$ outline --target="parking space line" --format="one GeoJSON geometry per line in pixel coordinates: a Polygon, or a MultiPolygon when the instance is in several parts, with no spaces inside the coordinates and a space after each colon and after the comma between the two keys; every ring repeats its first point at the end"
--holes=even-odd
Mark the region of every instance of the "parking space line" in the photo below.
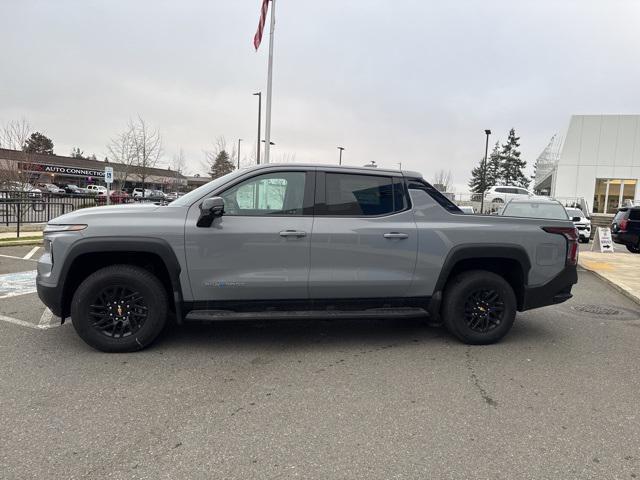
{"type": "Polygon", "coordinates": [[[13,259],[22,260],[27,260],[33,262],[37,262],[37,260],[35,259],[21,257],[8,255],[0,254],[0,257],[13,259]]]}
{"type": "Polygon", "coordinates": [[[35,253],[39,250],[40,246],[37,246],[35,247],[23,257],[24,260],[28,260],[32,258],[35,253]]]}
{"type": "Polygon", "coordinates": [[[26,321],[11,317],[0,315],[0,321],[9,323],[20,326],[34,329],[43,330],[53,328],[60,326],[56,324],[52,325],[53,324],[47,324],[43,325],[37,324],[37,325],[26,321]]]}
{"type": "Polygon", "coordinates": [[[45,308],[38,324],[38,326],[42,327],[44,325],[50,325],[53,318],[53,313],[47,308],[45,308]]]}

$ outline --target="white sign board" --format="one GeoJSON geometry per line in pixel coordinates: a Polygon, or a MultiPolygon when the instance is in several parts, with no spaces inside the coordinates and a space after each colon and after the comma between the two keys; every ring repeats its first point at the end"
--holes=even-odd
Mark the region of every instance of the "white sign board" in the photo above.
{"type": "Polygon", "coordinates": [[[108,167],[105,167],[105,183],[109,184],[113,183],[113,172],[114,174],[113,167],[106,166],[108,167]]]}
{"type": "Polygon", "coordinates": [[[596,249],[603,253],[610,253],[614,252],[614,248],[611,235],[609,228],[603,227],[597,227],[597,233],[594,238],[594,241],[592,246],[592,250],[596,249]]]}

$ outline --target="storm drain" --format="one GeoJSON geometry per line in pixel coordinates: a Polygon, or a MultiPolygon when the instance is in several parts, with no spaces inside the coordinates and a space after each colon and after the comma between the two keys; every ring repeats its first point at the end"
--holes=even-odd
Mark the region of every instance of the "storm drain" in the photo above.
{"type": "Polygon", "coordinates": [[[602,305],[584,304],[572,305],[572,308],[578,312],[596,315],[608,315],[606,316],[618,315],[621,313],[619,309],[614,307],[602,305]]]}

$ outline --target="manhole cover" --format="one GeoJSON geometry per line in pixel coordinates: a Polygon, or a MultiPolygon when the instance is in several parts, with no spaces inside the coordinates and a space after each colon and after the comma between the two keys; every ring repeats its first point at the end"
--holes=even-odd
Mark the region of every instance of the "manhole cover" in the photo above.
{"type": "Polygon", "coordinates": [[[618,315],[621,313],[619,309],[613,307],[601,305],[577,304],[579,305],[573,305],[572,308],[577,311],[583,313],[587,313],[597,315],[618,315]]]}

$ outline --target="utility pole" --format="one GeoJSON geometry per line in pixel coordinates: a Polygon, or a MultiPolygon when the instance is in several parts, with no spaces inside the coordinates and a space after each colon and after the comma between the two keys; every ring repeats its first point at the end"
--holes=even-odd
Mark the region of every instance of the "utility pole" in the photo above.
{"type": "Polygon", "coordinates": [[[275,22],[275,0],[271,0],[271,11],[270,24],[269,45],[268,72],[267,87],[266,110],[265,135],[265,155],[264,162],[269,164],[269,158],[271,141],[271,115],[272,93],[272,81],[273,59],[274,34],[275,22]]]}
{"type": "Polygon", "coordinates": [[[343,164],[342,163],[342,153],[345,149],[344,147],[340,146],[338,146],[339,154],[339,165],[343,164]]]}
{"type": "Polygon", "coordinates": [[[256,148],[257,148],[256,156],[257,164],[260,164],[261,144],[260,146],[261,132],[261,92],[257,92],[252,95],[257,96],[258,96],[258,127],[257,140],[257,144],[256,148]]]}
{"type": "Polygon", "coordinates": [[[489,137],[491,133],[490,128],[485,130],[486,137],[485,154],[483,162],[482,175],[482,183],[483,187],[481,201],[481,205],[480,212],[482,215],[484,208],[484,200],[486,189],[486,171],[487,161],[488,149],[489,137]]]}
{"type": "Polygon", "coordinates": [[[237,169],[240,169],[240,144],[242,140],[242,139],[239,138],[238,141],[237,162],[237,169]]]}

